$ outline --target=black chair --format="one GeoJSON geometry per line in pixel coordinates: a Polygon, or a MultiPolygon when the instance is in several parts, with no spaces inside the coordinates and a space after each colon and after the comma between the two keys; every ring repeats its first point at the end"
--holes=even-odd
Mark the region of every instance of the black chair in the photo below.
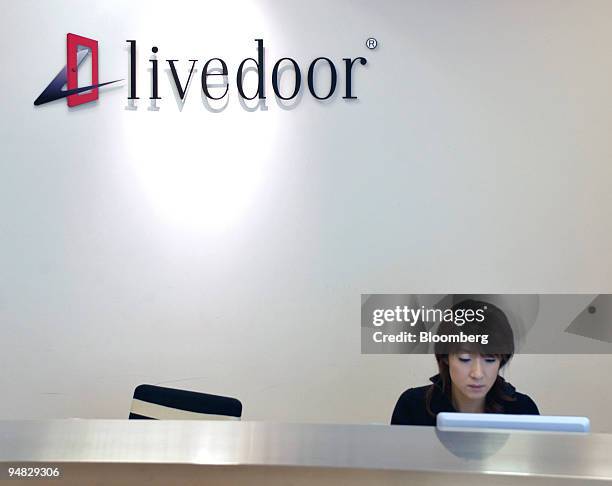
{"type": "Polygon", "coordinates": [[[242,405],[240,401],[234,398],[190,391],[168,388],[152,385],[143,384],[135,388],[129,419],[178,420],[240,420],[242,409],[242,405]]]}

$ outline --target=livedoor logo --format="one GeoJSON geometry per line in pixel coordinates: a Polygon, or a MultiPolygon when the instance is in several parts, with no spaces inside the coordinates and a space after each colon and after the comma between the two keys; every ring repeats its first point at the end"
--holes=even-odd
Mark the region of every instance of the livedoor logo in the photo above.
{"type": "MultiPolygon", "coordinates": [[[[339,61],[323,56],[315,57],[305,66],[292,57],[282,57],[273,64],[271,72],[267,70],[268,65],[263,38],[256,38],[256,57],[246,57],[234,68],[219,56],[206,59],[188,59],[188,65],[178,59],[166,59],[169,69],[169,81],[181,104],[185,102],[188,89],[194,83],[195,73],[199,71],[202,94],[207,100],[221,100],[227,97],[231,83],[230,78],[234,76],[238,99],[244,100],[259,100],[263,103],[266,98],[266,86],[269,80],[277,100],[294,102],[301,92],[306,92],[319,101],[328,101],[337,93],[342,93],[342,99],[350,102],[358,99],[354,84],[358,66],[367,66],[368,60],[363,56],[344,57],[339,61]],[[245,86],[246,71],[256,71],[256,85],[245,86]],[[281,86],[281,78],[285,71],[293,71],[292,80],[281,86]],[[180,64],[189,66],[188,75],[182,79],[178,68],[180,64]],[[221,91],[212,92],[211,80],[216,89],[221,91]],[[321,71],[324,78],[318,78],[321,71]]],[[[98,41],[84,36],[68,33],[66,37],[66,64],[33,103],[37,106],[65,98],[69,108],[98,100],[100,87],[123,81],[122,79],[99,83],[98,41]],[[91,85],[79,87],[78,76],[79,67],[91,53],[91,85]]],[[[140,99],[137,93],[137,43],[134,39],[125,41],[129,44],[129,71],[128,102],[132,109],[137,109],[135,102],[140,99]]],[[[160,48],[156,45],[151,48],[152,57],[147,60],[150,65],[150,82],[151,90],[149,99],[155,111],[160,110],[156,103],[162,99],[159,93],[159,56],[160,48]]],[[[364,46],[369,50],[376,50],[379,42],[370,36],[364,46]]]]}

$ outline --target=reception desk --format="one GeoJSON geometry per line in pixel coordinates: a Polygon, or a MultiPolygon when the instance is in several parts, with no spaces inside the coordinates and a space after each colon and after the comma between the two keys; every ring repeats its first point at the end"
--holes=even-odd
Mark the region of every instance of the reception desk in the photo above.
{"type": "Polygon", "coordinates": [[[612,434],[574,434],[539,432],[462,431],[442,432],[430,427],[408,427],[404,426],[293,424],[262,422],[194,421],[53,420],[49,421],[0,421],[0,477],[6,481],[8,468],[17,466],[58,467],[61,478],[41,481],[51,484],[90,484],[171,485],[175,484],[266,485],[410,484],[497,485],[524,483],[537,484],[559,484],[612,483],[612,434]]]}

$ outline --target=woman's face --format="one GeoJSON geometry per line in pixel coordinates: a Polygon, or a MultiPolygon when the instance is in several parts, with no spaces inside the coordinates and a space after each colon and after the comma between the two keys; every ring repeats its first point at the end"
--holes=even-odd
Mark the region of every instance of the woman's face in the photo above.
{"type": "Polygon", "coordinates": [[[477,353],[463,352],[448,355],[450,375],[454,390],[459,392],[466,398],[472,400],[479,400],[484,398],[495,382],[497,377],[500,366],[500,359],[492,355],[482,355],[477,353]]]}

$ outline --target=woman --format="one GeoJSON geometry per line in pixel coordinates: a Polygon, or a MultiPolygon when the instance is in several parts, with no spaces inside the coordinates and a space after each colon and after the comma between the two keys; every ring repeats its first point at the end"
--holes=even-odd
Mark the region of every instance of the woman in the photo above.
{"type": "Polygon", "coordinates": [[[497,307],[489,303],[472,300],[466,300],[452,306],[455,315],[460,311],[478,312],[485,316],[481,323],[472,322],[459,326],[452,322],[440,324],[437,335],[471,335],[488,334],[487,344],[443,342],[436,342],[434,347],[439,373],[430,379],[431,385],[406,390],[399,398],[392,415],[391,425],[422,425],[435,426],[437,414],[441,412],[494,413],[540,415],[537,406],[529,396],[517,392],[514,387],[499,376],[499,371],[507,365],[514,352],[514,339],[512,329],[505,314],[497,307]]]}

